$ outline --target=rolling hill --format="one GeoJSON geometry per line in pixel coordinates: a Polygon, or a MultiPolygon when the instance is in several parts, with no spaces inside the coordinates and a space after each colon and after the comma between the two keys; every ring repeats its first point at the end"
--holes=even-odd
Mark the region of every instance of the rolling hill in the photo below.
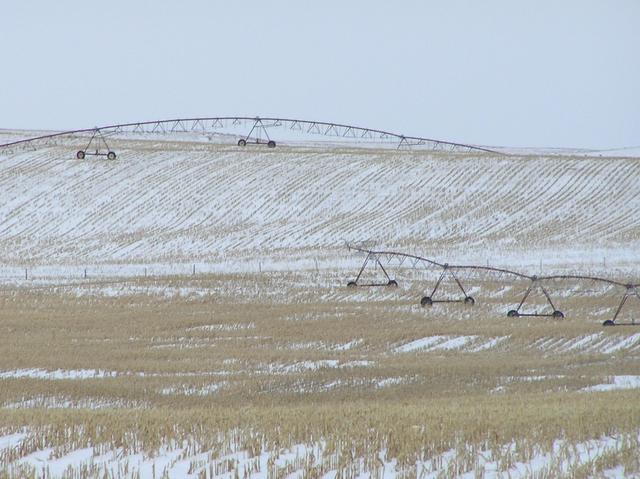
{"type": "Polygon", "coordinates": [[[234,146],[208,145],[187,142],[120,140],[115,162],[94,158],[75,160],[73,146],[60,145],[36,151],[17,153],[0,158],[0,261],[4,266],[66,264],[212,262],[265,258],[287,261],[321,258],[330,262],[347,256],[343,242],[368,241],[372,244],[419,252],[439,258],[474,260],[478,262],[537,265],[539,261],[556,264],[625,264],[636,261],[635,253],[640,245],[638,178],[640,163],[637,159],[566,156],[463,154],[352,148],[257,147],[241,149],[234,146]]]}

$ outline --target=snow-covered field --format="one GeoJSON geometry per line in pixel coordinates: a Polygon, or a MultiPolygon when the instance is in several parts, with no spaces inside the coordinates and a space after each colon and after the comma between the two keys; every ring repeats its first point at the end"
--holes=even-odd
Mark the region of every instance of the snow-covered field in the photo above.
{"type": "MultiPolygon", "coordinates": [[[[273,452],[266,451],[253,455],[243,449],[213,458],[209,452],[196,453],[194,445],[185,441],[181,444],[166,445],[150,454],[129,454],[123,449],[104,452],[91,447],[74,450],[61,455],[52,448],[41,449],[12,463],[7,471],[18,476],[32,470],[43,477],[97,477],[146,478],[160,477],[173,479],[188,478],[235,478],[241,473],[247,478],[264,479],[284,474],[290,478],[305,478],[310,474],[323,479],[337,479],[340,470],[331,467],[337,460],[326,452],[326,444],[298,444],[273,452]]],[[[465,451],[464,447],[449,450],[428,459],[417,462],[406,471],[398,472],[396,460],[387,456],[387,451],[379,451],[376,465],[370,465],[362,458],[357,458],[351,472],[356,477],[377,477],[381,479],[393,479],[407,475],[428,479],[444,477],[473,478],[503,478],[558,477],[581,469],[587,473],[591,472],[602,478],[640,478],[640,474],[625,470],[622,466],[606,467],[606,459],[633,452],[639,442],[638,434],[613,437],[603,437],[573,444],[564,440],[555,440],[548,450],[537,448],[524,452],[514,443],[502,445],[494,450],[465,451]]],[[[28,434],[23,432],[0,437],[0,454],[7,450],[18,449],[28,434]]]]}
{"type": "Polygon", "coordinates": [[[345,260],[344,242],[368,241],[376,245],[421,253],[446,261],[470,261],[537,270],[569,265],[585,269],[627,267],[635,261],[640,240],[636,215],[640,202],[634,179],[640,170],[637,160],[629,158],[457,155],[412,151],[283,148],[242,150],[225,145],[194,149],[170,143],[123,141],[116,162],[97,159],[75,160],[73,147],[59,146],[2,157],[0,176],[0,258],[4,275],[23,277],[26,266],[34,276],[55,274],[82,275],[86,266],[89,273],[142,274],[154,271],[190,271],[194,263],[202,270],[233,271],[340,266],[345,260]]]}
{"type": "MultiPolygon", "coordinates": [[[[440,304],[422,309],[419,299],[430,291],[440,271],[411,269],[408,264],[384,263],[400,284],[398,288],[346,288],[364,259],[345,248],[345,242],[365,242],[369,246],[420,254],[444,262],[500,266],[532,274],[557,272],[591,274],[640,284],[637,158],[588,156],[581,152],[520,153],[512,156],[279,145],[275,150],[132,138],[116,141],[118,160],[74,159],[75,146],[64,144],[0,158],[0,477],[238,477],[352,479],[455,477],[638,477],[640,331],[634,327],[602,328],[602,321],[613,316],[625,288],[598,283],[565,281],[547,285],[555,304],[566,313],[566,319],[506,317],[506,311],[517,306],[528,284],[495,274],[459,275],[476,305],[440,304]]],[[[640,315],[640,301],[631,296],[620,316],[628,324],[640,315]]],[[[544,310],[544,295],[528,299],[527,311],[544,310]]],[[[445,297],[461,293],[449,278],[438,293],[445,297]]],[[[363,280],[380,279],[380,268],[367,268],[363,280]]]]}

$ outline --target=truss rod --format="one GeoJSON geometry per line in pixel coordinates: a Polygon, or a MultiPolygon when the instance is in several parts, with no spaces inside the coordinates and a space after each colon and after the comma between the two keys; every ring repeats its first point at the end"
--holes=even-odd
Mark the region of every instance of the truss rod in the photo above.
{"type": "Polygon", "coordinates": [[[407,145],[430,144],[453,150],[485,152],[502,155],[504,153],[482,146],[459,143],[416,136],[407,136],[388,131],[338,123],[287,118],[267,117],[263,118],[243,116],[222,116],[218,117],[201,117],[166,119],[106,125],[99,127],[71,130],[0,144],[0,151],[11,151],[10,147],[22,144],[38,145],[37,140],[61,137],[106,130],[129,131],[139,133],[161,133],[165,134],[194,131],[196,124],[203,126],[207,124],[212,125],[220,125],[229,122],[235,125],[256,120],[272,122],[276,125],[281,125],[290,130],[296,130],[304,125],[307,133],[336,137],[342,137],[365,138],[385,140],[396,140],[398,145],[407,143],[407,145]],[[191,124],[191,130],[186,126],[191,124]]]}
{"type": "MultiPolygon", "coordinates": [[[[612,320],[605,321],[604,325],[614,325],[617,318],[631,295],[640,301],[640,294],[638,290],[640,283],[626,283],[621,281],[590,275],[554,275],[542,276],[530,275],[509,269],[484,265],[460,265],[444,263],[428,258],[417,255],[397,251],[383,250],[375,250],[347,243],[347,248],[356,252],[367,254],[367,258],[371,255],[377,257],[384,256],[390,259],[397,256],[400,267],[405,259],[409,259],[412,269],[420,264],[431,267],[442,268],[441,272],[430,295],[422,297],[421,306],[430,306],[437,302],[463,302],[472,304],[476,301],[468,295],[464,287],[454,271],[483,271],[511,275],[518,278],[528,279],[530,283],[516,308],[508,312],[506,316],[513,317],[526,316],[564,318],[564,313],[557,309],[548,290],[543,283],[548,283],[557,280],[568,280],[598,282],[618,287],[625,287],[625,292],[616,310],[612,320]],[[466,299],[453,299],[435,300],[434,297],[447,273],[451,276],[466,299]],[[527,300],[533,291],[539,291],[553,311],[548,314],[530,313],[521,311],[527,300]]],[[[389,278],[385,269],[384,274],[389,278]]],[[[634,319],[631,324],[636,324],[634,319]]]]}

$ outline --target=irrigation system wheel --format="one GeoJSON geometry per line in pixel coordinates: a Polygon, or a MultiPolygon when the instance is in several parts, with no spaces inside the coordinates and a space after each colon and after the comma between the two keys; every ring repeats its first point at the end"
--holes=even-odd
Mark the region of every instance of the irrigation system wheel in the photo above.
{"type": "Polygon", "coordinates": [[[394,288],[396,288],[398,287],[398,283],[394,280],[389,280],[387,284],[387,286],[394,288]]]}
{"type": "Polygon", "coordinates": [[[425,296],[421,299],[420,303],[422,307],[432,306],[433,304],[431,297],[425,296]]]}
{"type": "Polygon", "coordinates": [[[350,288],[355,288],[357,287],[357,283],[353,281],[351,281],[347,283],[347,287],[350,288]]]}
{"type": "Polygon", "coordinates": [[[615,324],[613,320],[606,320],[603,322],[603,326],[607,327],[610,326],[615,326],[615,324]]]}
{"type": "Polygon", "coordinates": [[[85,152],[81,150],[79,150],[76,154],[76,158],[79,159],[84,159],[85,157],[85,152]]]}
{"type": "Polygon", "coordinates": [[[471,296],[467,296],[466,298],[465,296],[464,303],[471,306],[473,306],[475,303],[475,301],[473,297],[471,296]]]}
{"type": "Polygon", "coordinates": [[[271,148],[275,148],[276,146],[276,142],[273,140],[269,140],[267,144],[268,147],[271,148]]]}
{"type": "Polygon", "coordinates": [[[518,317],[519,315],[518,311],[514,310],[509,310],[507,314],[508,317],[518,317]]]}
{"type": "Polygon", "coordinates": [[[245,139],[240,139],[237,144],[237,145],[241,147],[245,147],[247,143],[245,139]]]}
{"type": "Polygon", "coordinates": [[[109,151],[107,154],[107,158],[110,160],[115,160],[116,158],[116,153],[112,151],[109,151]]]}
{"type": "Polygon", "coordinates": [[[564,319],[564,315],[562,311],[556,310],[552,313],[552,317],[558,319],[564,319]]]}

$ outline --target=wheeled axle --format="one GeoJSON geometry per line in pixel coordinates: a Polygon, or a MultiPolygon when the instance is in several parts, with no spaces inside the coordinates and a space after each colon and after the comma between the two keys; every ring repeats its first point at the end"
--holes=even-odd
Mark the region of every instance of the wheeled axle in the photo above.
{"type": "Polygon", "coordinates": [[[97,152],[99,151],[93,152],[86,151],[82,150],[79,150],[76,155],[77,160],[78,159],[83,159],[87,156],[105,156],[110,160],[115,160],[116,158],[116,153],[113,151],[108,151],[107,153],[97,152]]]}
{"type": "Polygon", "coordinates": [[[467,296],[461,299],[449,299],[435,300],[428,296],[423,296],[420,302],[422,307],[428,307],[438,303],[462,303],[471,306],[475,304],[475,300],[472,296],[467,296]]]}
{"type": "Polygon", "coordinates": [[[386,283],[373,283],[359,284],[354,281],[351,281],[347,283],[347,287],[350,288],[355,288],[359,286],[364,287],[386,287],[397,288],[398,286],[398,282],[394,280],[390,280],[386,283]]]}
{"type": "Polygon", "coordinates": [[[247,141],[247,139],[240,139],[237,144],[240,147],[244,147],[248,145],[249,144],[262,145],[266,144],[268,148],[274,148],[276,147],[276,143],[274,140],[270,140],[266,142],[259,140],[251,141],[247,141]]]}
{"type": "Polygon", "coordinates": [[[516,310],[510,310],[507,314],[508,317],[550,317],[558,319],[564,319],[564,313],[559,310],[555,310],[551,313],[546,314],[532,313],[522,313],[516,310]]]}

